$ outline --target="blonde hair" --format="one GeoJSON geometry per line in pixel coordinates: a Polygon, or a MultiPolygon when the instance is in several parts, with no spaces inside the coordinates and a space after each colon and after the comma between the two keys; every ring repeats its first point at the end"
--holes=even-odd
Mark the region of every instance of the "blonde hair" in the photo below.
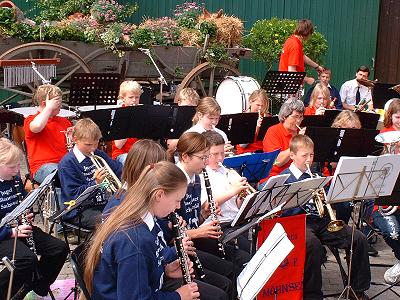
{"type": "Polygon", "coordinates": [[[221,114],[221,108],[217,101],[214,98],[210,97],[205,97],[200,100],[200,101],[196,109],[196,112],[192,120],[194,125],[199,121],[199,115],[210,115],[212,116],[221,114]]]}
{"type": "Polygon", "coordinates": [[[147,165],[161,161],[167,160],[167,155],[165,149],[161,145],[157,143],[152,140],[146,139],[142,139],[133,144],[133,145],[129,151],[125,162],[121,178],[122,184],[126,183],[128,188],[136,182],[142,171],[147,165]]]}
{"type": "Polygon", "coordinates": [[[187,185],[187,180],[185,174],[176,166],[172,162],[162,161],[144,168],[135,184],[129,188],[125,198],[98,228],[89,243],[84,272],[84,279],[89,293],[93,293],[93,278],[95,270],[100,260],[103,244],[109,240],[119,232],[133,227],[143,222],[142,217],[148,213],[154,202],[157,191],[163,190],[167,194],[175,191],[179,188],[187,185]]]}
{"type": "Polygon", "coordinates": [[[175,97],[175,102],[179,104],[180,104],[183,102],[188,102],[194,105],[195,106],[197,106],[200,100],[200,97],[198,93],[192,88],[189,87],[179,90],[175,97]]]}
{"type": "Polygon", "coordinates": [[[78,121],[74,126],[72,135],[75,140],[80,140],[84,139],[91,140],[99,140],[102,136],[101,132],[99,128],[96,123],[95,123],[89,118],[79,119],[78,121]]]}
{"type": "Polygon", "coordinates": [[[314,144],[311,138],[306,135],[300,135],[300,134],[295,136],[291,139],[289,147],[291,152],[295,154],[296,154],[299,149],[299,148],[303,147],[309,149],[314,149],[314,144]]]}
{"type": "Polygon", "coordinates": [[[120,99],[124,97],[125,97],[126,93],[130,91],[139,95],[143,93],[142,87],[141,86],[138,82],[130,80],[126,80],[128,81],[123,81],[120,85],[119,93],[119,97],[120,99]]]}
{"type": "Polygon", "coordinates": [[[0,138],[0,166],[1,166],[18,162],[22,160],[23,154],[20,148],[6,138],[0,138]]]}
{"type": "Polygon", "coordinates": [[[61,89],[57,86],[53,85],[40,85],[36,90],[32,97],[32,102],[37,106],[42,106],[42,103],[46,100],[47,94],[49,95],[49,99],[59,96],[60,97],[62,97],[62,93],[61,89]]]}
{"type": "Polygon", "coordinates": [[[249,97],[248,102],[249,100],[249,110],[252,103],[258,100],[261,100],[264,108],[260,113],[263,115],[267,113],[269,109],[269,100],[265,90],[263,89],[258,89],[254,91],[253,91],[249,97]]]}
{"type": "Polygon", "coordinates": [[[331,126],[333,128],[355,128],[360,129],[361,127],[361,123],[357,114],[351,111],[347,110],[343,110],[342,112],[337,115],[333,122],[331,126]]]}
{"type": "Polygon", "coordinates": [[[323,106],[326,107],[330,98],[330,92],[328,88],[323,84],[319,83],[317,84],[316,84],[311,94],[310,99],[309,107],[314,107],[316,101],[319,95],[319,94],[323,94],[324,97],[323,106]]]}
{"type": "Polygon", "coordinates": [[[392,119],[392,115],[398,113],[400,113],[400,99],[398,98],[391,98],[392,101],[389,106],[384,115],[384,119],[383,124],[384,122],[384,127],[387,128],[391,127],[393,124],[392,119]]]}

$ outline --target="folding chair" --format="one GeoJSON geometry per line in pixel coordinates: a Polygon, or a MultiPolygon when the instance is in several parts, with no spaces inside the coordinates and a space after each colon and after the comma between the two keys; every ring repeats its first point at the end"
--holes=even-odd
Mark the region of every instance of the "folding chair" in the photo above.
{"type": "MultiPolygon", "coordinates": [[[[80,289],[83,293],[86,299],[87,300],[91,300],[91,297],[88,291],[85,283],[83,278],[84,266],[84,253],[86,245],[86,243],[82,243],[76,248],[72,251],[71,256],[71,264],[74,274],[76,283],[78,284],[80,289]]],[[[75,291],[75,295],[74,299],[76,299],[77,295],[77,288],[75,291]]]]}

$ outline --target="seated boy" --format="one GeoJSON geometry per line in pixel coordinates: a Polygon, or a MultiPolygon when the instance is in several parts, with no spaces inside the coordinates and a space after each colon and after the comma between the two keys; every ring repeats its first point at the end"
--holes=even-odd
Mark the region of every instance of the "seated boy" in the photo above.
{"type": "MultiPolygon", "coordinates": [[[[139,104],[140,97],[143,91],[139,83],[129,80],[130,81],[125,81],[121,83],[119,92],[119,96],[118,105],[122,107],[135,106],[139,104]]],[[[136,138],[124,138],[126,139],[114,140],[112,143],[112,158],[124,164],[126,159],[127,154],[132,146],[138,139],[136,138]]]]}
{"type": "MultiPolygon", "coordinates": [[[[0,258],[7,257],[11,260],[13,257],[15,248],[15,269],[11,293],[12,299],[23,299],[26,294],[33,289],[36,294],[40,296],[45,296],[48,294],[50,285],[54,282],[63,266],[68,253],[68,247],[63,241],[51,236],[32,224],[33,220],[33,214],[29,213],[26,216],[27,224],[20,224],[16,227],[11,227],[7,225],[0,227],[0,258]],[[40,261],[38,261],[37,253],[40,257],[40,261]],[[17,235],[17,241],[13,240],[17,235]],[[36,250],[35,254],[32,250],[36,250]]],[[[0,138],[0,220],[17,207],[17,206],[26,194],[19,176],[20,170],[20,164],[23,155],[20,149],[5,138],[0,138]]],[[[6,299],[10,275],[9,271],[6,269],[0,272],[0,299],[6,299]]]]}
{"type": "MultiPolygon", "coordinates": [[[[214,131],[208,131],[203,133],[203,135],[207,140],[210,146],[210,152],[208,162],[206,169],[211,187],[213,198],[217,206],[220,207],[221,213],[218,217],[222,230],[228,228],[236,216],[243,201],[243,199],[239,194],[248,188],[248,184],[246,178],[239,175],[236,171],[228,169],[222,165],[222,163],[225,157],[224,148],[225,142],[222,136],[218,133],[214,131]]],[[[238,244],[239,248],[248,252],[250,251],[250,243],[247,237],[247,231],[244,236],[238,236],[238,244]]],[[[204,182],[204,178],[202,178],[202,187],[201,198],[202,206],[209,202],[204,182]]],[[[205,223],[209,221],[210,217],[205,221],[205,223]]]]}
{"type": "MultiPolygon", "coordinates": [[[[97,149],[101,133],[99,127],[90,119],[86,118],[78,121],[75,126],[72,133],[75,144],[74,148],[68,154],[64,156],[59,165],[59,176],[62,190],[61,199],[63,203],[68,202],[75,199],[90,186],[102,183],[106,176],[107,172],[104,168],[97,169],[90,158],[92,153],[103,158],[107,163],[118,178],[120,178],[122,171],[122,164],[113,160],[105,153],[97,149]]],[[[105,192],[98,193],[91,206],[86,209],[82,210],[80,223],[85,227],[93,228],[97,222],[97,218],[100,216],[106,202],[107,201],[105,192]]],[[[67,214],[67,219],[76,218],[74,221],[78,221],[76,209],[67,214]]]]}
{"type": "Polygon", "coordinates": [[[47,175],[57,168],[58,163],[67,152],[67,147],[65,133],[68,128],[72,126],[71,122],[66,118],[58,116],[61,108],[61,100],[62,93],[59,87],[52,85],[40,85],[37,89],[32,99],[33,103],[38,106],[38,111],[35,115],[31,115],[26,118],[24,122],[24,128],[26,145],[30,171],[36,181],[41,183],[47,175]]]}
{"type": "MultiPolygon", "coordinates": [[[[326,214],[322,219],[318,214],[315,205],[310,200],[302,209],[307,213],[306,226],[306,256],[304,269],[303,290],[303,299],[323,300],[322,287],[321,267],[322,261],[323,245],[333,246],[342,249],[350,249],[352,230],[348,225],[344,225],[344,228],[335,232],[328,232],[327,226],[331,220],[326,214]]],[[[351,284],[359,299],[370,299],[364,292],[369,288],[371,278],[368,251],[368,244],[364,235],[356,229],[354,233],[353,258],[353,268],[351,276],[351,284]]],[[[302,135],[297,135],[292,138],[290,142],[290,158],[292,162],[289,168],[285,169],[281,174],[291,174],[285,183],[291,183],[311,177],[307,170],[307,165],[311,166],[313,162],[314,152],[314,143],[308,136],[302,135]]]]}

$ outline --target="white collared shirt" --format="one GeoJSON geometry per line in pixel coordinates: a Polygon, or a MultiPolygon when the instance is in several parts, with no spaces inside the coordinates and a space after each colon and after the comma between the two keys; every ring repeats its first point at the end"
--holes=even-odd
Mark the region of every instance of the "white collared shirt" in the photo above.
{"type": "Polygon", "coordinates": [[[154,219],[151,213],[149,212],[147,212],[146,215],[142,216],[143,223],[144,222],[147,226],[151,232],[155,225],[155,223],[154,219]]]}
{"type": "Polygon", "coordinates": [[[362,85],[359,85],[356,79],[352,79],[352,80],[347,81],[341,86],[340,93],[341,99],[343,103],[347,103],[349,105],[356,105],[356,94],[358,87],[360,87],[359,92],[360,90],[360,101],[364,99],[367,101],[371,99],[372,98],[371,93],[371,91],[366,87],[362,85]]]}
{"type": "Polygon", "coordinates": [[[297,180],[302,176],[304,172],[299,169],[299,168],[295,166],[293,162],[292,162],[289,168],[289,169],[293,175],[294,175],[297,180]]]}
{"type": "MultiPolygon", "coordinates": [[[[202,133],[207,131],[203,126],[198,123],[197,124],[188,129],[186,132],[195,132],[202,133]]],[[[213,130],[218,133],[222,136],[226,144],[228,141],[228,139],[226,133],[221,130],[215,127],[214,128],[213,130]]]]}
{"type": "Polygon", "coordinates": [[[195,181],[195,173],[191,178],[185,170],[181,162],[178,161],[176,164],[176,166],[180,168],[183,172],[185,175],[187,179],[187,183],[189,184],[193,184],[195,181]]]}
{"type": "Polygon", "coordinates": [[[75,145],[73,149],[73,153],[80,164],[86,157],[79,149],[78,149],[76,145],[75,145]]]}

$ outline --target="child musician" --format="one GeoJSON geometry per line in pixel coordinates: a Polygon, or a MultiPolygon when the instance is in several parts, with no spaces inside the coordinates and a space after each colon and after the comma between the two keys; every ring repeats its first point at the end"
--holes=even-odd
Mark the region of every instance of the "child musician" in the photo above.
{"type": "MultiPolygon", "coordinates": [[[[119,93],[119,97],[118,104],[122,107],[135,106],[139,104],[140,97],[143,91],[139,83],[129,80],[130,81],[125,81],[121,83],[119,93]]],[[[127,139],[114,140],[112,143],[112,158],[124,164],[127,154],[129,150],[132,146],[138,139],[134,138],[125,138],[127,139]]]]}
{"type": "MultiPolygon", "coordinates": [[[[73,137],[75,144],[74,148],[68,154],[64,156],[59,165],[59,175],[62,191],[61,196],[62,204],[75,199],[89,187],[103,182],[108,172],[103,168],[97,169],[90,158],[92,153],[103,158],[118,178],[120,178],[122,170],[122,164],[113,160],[105,153],[97,149],[101,133],[99,127],[90,119],[86,118],[78,121],[74,127],[73,132],[73,137]]],[[[105,193],[101,192],[96,197],[96,205],[90,208],[83,210],[79,222],[85,227],[93,228],[102,210],[107,199],[105,193]]],[[[67,219],[76,218],[78,222],[77,210],[74,210],[67,214],[67,219]]]]}
{"type": "Polygon", "coordinates": [[[188,88],[181,89],[176,95],[174,102],[175,102],[180,106],[197,106],[200,100],[200,97],[196,91],[192,88],[188,87],[188,88]]]}
{"type": "MultiPolygon", "coordinates": [[[[218,217],[223,230],[229,227],[231,222],[234,220],[244,199],[240,195],[241,192],[245,192],[248,187],[247,181],[245,177],[241,177],[236,171],[225,168],[222,164],[225,156],[224,153],[224,141],[221,135],[213,131],[208,131],[202,134],[207,140],[210,146],[210,155],[206,169],[211,187],[213,198],[219,208],[220,206],[221,213],[218,217]]],[[[248,239],[243,236],[238,236],[238,242],[239,248],[248,252],[250,251],[250,243],[248,239]]],[[[204,184],[202,187],[202,203],[207,202],[207,195],[204,184]]]]}
{"type": "MultiPolygon", "coordinates": [[[[306,225],[306,256],[304,269],[303,292],[303,299],[323,300],[322,287],[321,267],[322,261],[323,245],[333,246],[342,249],[350,249],[352,238],[352,229],[348,225],[344,225],[343,229],[335,232],[328,232],[327,226],[331,220],[328,216],[320,217],[317,212],[315,205],[309,201],[303,208],[307,214],[306,225]]],[[[314,149],[314,143],[308,136],[302,135],[297,135],[292,138],[290,142],[290,158],[292,161],[289,168],[284,170],[281,174],[291,174],[286,182],[290,183],[309,178],[313,174],[309,174],[308,167],[313,163],[314,149]]],[[[354,233],[353,258],[353,266],[358,266],[352,269],[351,280],[352,287],[359,299],[370,299],[364,292],[369,288],[371,279],[368,252],[368,244],[364,235],[356,229],[354,233]]],[[[294,209],[284,214],[288,215],[291,211],[294,214],[300,213],[298,209],[294,209]]]]}
{"type": "Polygon", "coordinates": [[[196,109],[196,113],[193,118],[193,122],[194,126],[187,130],[187,132],[195,132],[202,133],[206,131],[212,130],[217,132],[223,136],[225,143],[225,152],[232,151],[233,147],[228,140],[227,135],[221,130],[215,127],[219,121],[221,113],[221,109],[219,105],[215,99],[211,97],[205,97],[201,99],[196,109]]]}
{"type": "Polygon", "coordinates": [[[330,92],[327,86],[324,85],[320,83],[318,83],[314,88],[312,93],[310,97],[310,101],[309,105],[305,110],[304,115],[324,115],[325,110],[330,108],[330,92]]]}
{"type": "Polygon", "coordinates": [[[24,130],[30,171],[36,181],[41,183],[47,175],[57,168],[57,165],[61,159],[67,152],[67,144],[65,134],[68,128],[72,126],[71,122],[66,118],[58,116],[61,108],[62,97],[62,93],[59,87],[52,85],[40,85],[37,89],[32,98],[33,103],[38,106],[38,111],[35,115],[31,115],[26,118],[24,122],[24,130]]]}
{"type": "MultiPolygon", "coordinates": [[[[68,254],[68,249],[65,243],[45,233],[39,228],[32,225],[33,217],[33,213],[28,213],[26,217],[29,224],[19,225],[16,227],[11,227],[7,225],[0,227],[0,257],[6,257],[13,260],[14,238],[17,235],[15,258],[15,269],[11,294],[15,300],[20,299],[22,300],[27,293],[32,290],[39,296],[45,296],[48,294],[50,285],[55,281],[63,265],[68,254]],[[26,238],[33,238],[33,246],[26,242],[26,238]],[[29,248],[36,249],[36,253],[41,256],[39,262],[36,254],[29,248]]],[[[23,155],[20,149],[5,138],[0,138],[0,220],[13,210],[26,195],[19,177],[20,167],[20,163],[23,155]]],[[[0,299],[6,299],[10,274],[7,269],[0,272],[0,299]]]]}
{"type": "Polygon", "coordinates": [[[90,243],[86,260],[84,278],[92,299],[177,299],[188,300],[201,298],[197,286],[194,282],[186,284],[174,291],[161,291],[164,276],[175,278],[183,277],[177,260],[167,265],[161,254],[165,243],[160,234],[159,226],[155,226],[155,217],[164,218],[180,206],[180,200],[185,194],[187,186],[186,178],[182,171],[170,162],[160,162],[145,168],[136,182],[128,191],[125,199],[107,218],[99,227],[90,243]]]}
{"type": "Polygon", "coordinates": [[[241,154],[249,152],[263,152],[263,145],[262,141],[257,141],[258,132],[261,126],[263,118],[268,116],[269,105],[269,101],[266,92],[262,88],[257,90],[253,91],[249,98],[249,107],[248,112],[254,113],[258,113],[259,117],[257,123],[256,131],[253,143],[247,144],[241,144],[236,146],[236,154],[241,154]]]}

